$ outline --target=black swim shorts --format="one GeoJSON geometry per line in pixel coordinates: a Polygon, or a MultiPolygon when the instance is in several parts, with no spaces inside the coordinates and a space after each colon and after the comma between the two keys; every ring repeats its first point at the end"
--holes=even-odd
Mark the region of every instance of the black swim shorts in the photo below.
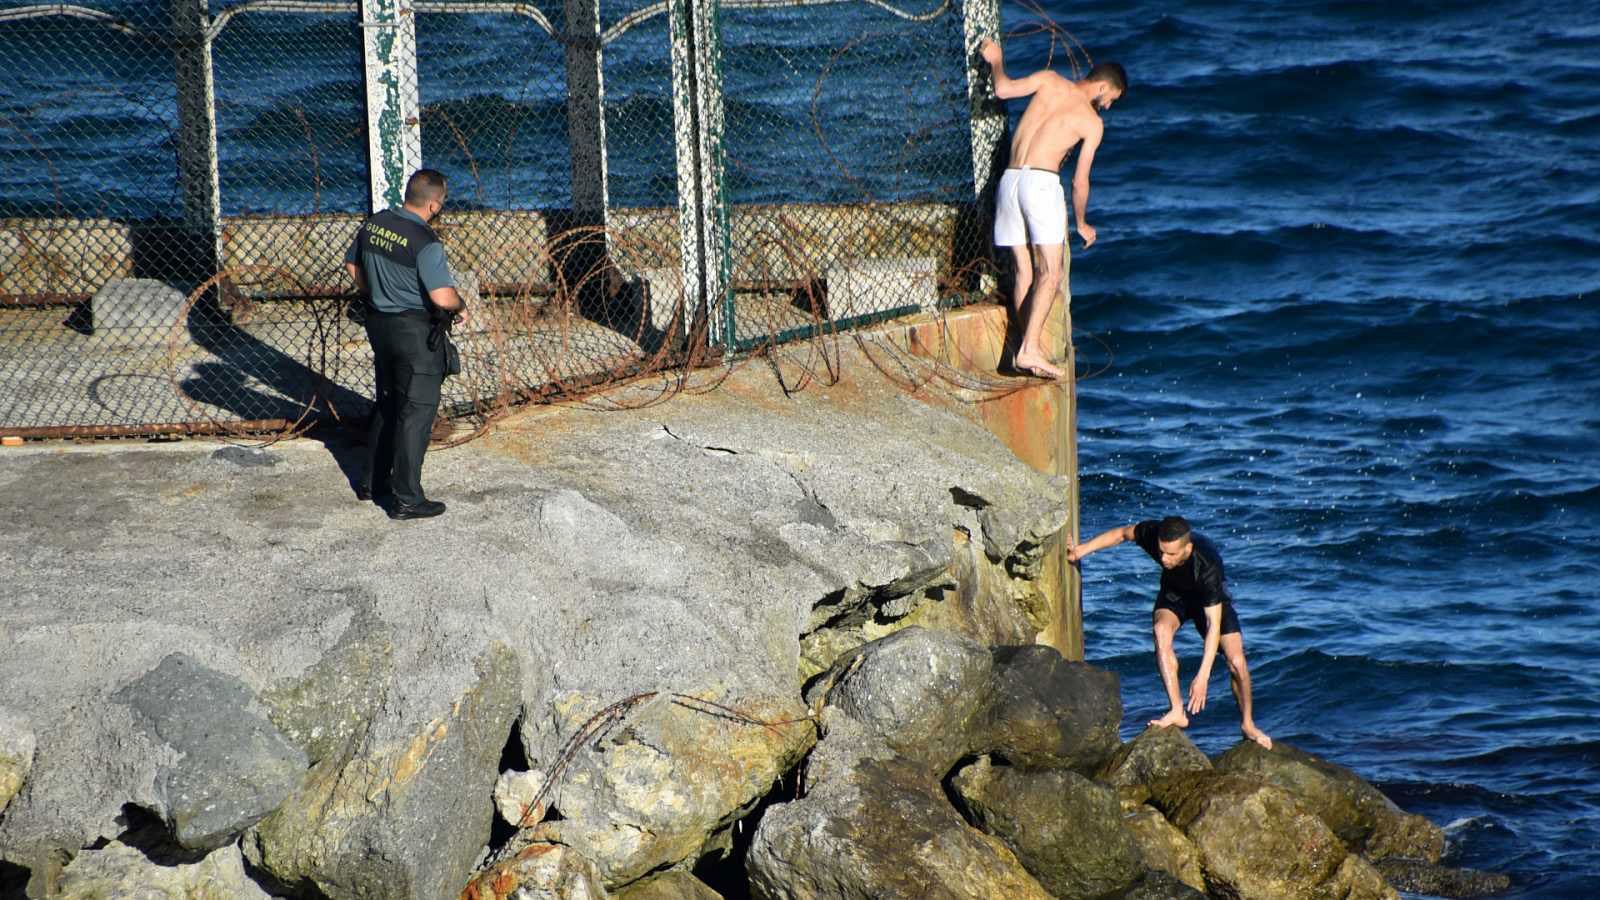
{"type": "MultiPolygon", "coordinates": [[[[1157,592],[1153,612],[1164,609],[1168,610],[1178,617],[1180,625],[1185,621],[1192,620],[1198,633],[1204,638],[1206,633],[1206,618],[1203,606],[1197,603],[1187,603],[1181,598],[1168,592],[1157,592]]],[[[1226,601],[1222,603],[1221,634],[1241,633],[1240,624],[1232,603],[1226,601]]]]}

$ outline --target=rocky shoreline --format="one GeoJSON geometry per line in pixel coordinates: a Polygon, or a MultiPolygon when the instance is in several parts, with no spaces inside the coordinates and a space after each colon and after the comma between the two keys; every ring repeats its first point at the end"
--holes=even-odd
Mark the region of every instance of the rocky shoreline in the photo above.
{"type": "Polygon", "coordinates": [[[542,411],[429,463],[429,489],[452,502],[449,516],[397,528],[347,493],[352,449],[330,446],[51,450],[6,456],[0,482],[28,539],[0,546],[10,602],[0,645],[0,897],[362,898],[953,897],[1382,897],[1419,886],[1467,897],[1504,881],[1440,867],[1443,835],[1346,771],[1282,745],[1269,754],[1246,744],[1210,761],[1176,731],[1151,731],[1123,745],[1117,678],[1036,643],[1051,625],[1038,560],[1066,522],[1066,484],[1025,467],[950,398],[911,396],[875,377],[787,396],[747,371],[712,392],[633,412],[542,411]]]}

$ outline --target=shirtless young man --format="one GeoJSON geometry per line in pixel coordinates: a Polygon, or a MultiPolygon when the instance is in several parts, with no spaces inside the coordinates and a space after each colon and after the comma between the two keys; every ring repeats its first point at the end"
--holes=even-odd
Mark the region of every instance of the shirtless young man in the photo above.
{"type": "Polygon", "coordinates": [[[1074,82],[1046,69],[1016,80],[1006,76],[1001,47],[990,39],[979,50],[990,66],[998,99],[1031,96],[1012,141],[1008,166],[998,185],[994,235],[996,246],[1012,247],[1017,270],[1012,302],[1018,322],[1025,322],[1022,339],[1014,357],[1013,368],[1056,380],[1067,374],[1048,359],[1041,344],[1042,328],[1054,303],[1062,274],[1063,248],[1066,237],[1066,208],[1058,169],[1069,151],[1082,141],[1073,183],[1074,207],[1078,231],[1087,247],[1094,243],[1097,231],[1086,222],[1090,168],[1103,134],[1103,124],[1097,110],[1107,110],[1126,91],[1126,75],[1119,63],[1097,63],[1082,81],[1074,82]]]}
{"type": "Polygon", "coordinates": [[[1222,559],[1213,543],[1192,530],[1185,519],[1173,515],[1159,522],[1149,521],[1110,530],[1069,550],[1069,560],[1074,563],[1094,552],[1132,539],[1164,568],[1153,612],[1154,641],[1159,673],[1169,701],[1169,711],[1149,725],[1188,727],[1189,719],[1179,693],[1178,660],[1172,648],[1173,637],[1184,620],[1192,618],[1205,643],[1200,669],[1191,685],[1187,713],[1197,713],[1204,709],[1214,660],[1220,647],[1229,668],[1231,686],[1240,710],[1242,735],[1270,750],[1273,742],[1253,721],[1251,684],[1239,622],[1226,588],[1222,559]]]}

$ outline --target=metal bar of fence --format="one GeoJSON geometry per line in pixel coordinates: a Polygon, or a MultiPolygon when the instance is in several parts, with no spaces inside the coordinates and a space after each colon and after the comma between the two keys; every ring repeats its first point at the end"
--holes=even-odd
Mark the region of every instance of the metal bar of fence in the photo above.
{"type": "Polygon", "coordinates": [[[98,22],[128,35],[143,38],[151,38],[156,36],[139,29],[123,18],[103,11],[69,4],[37,4],[33,5],[0,10],[0,22],[24,20],[49,16],[61,16],[98,22]]]}
{"type": "MultiPolygon", "coordinates": [[[[718,4],[721,9],[772,9],[795,8],[855,3],[860,3],[882,9],[897,17],[914,22],[924,22],[933,20],[949,9],[952,0],[944,0],[939,7],[927,13],[920,14],[908,13],[882,0],[723,0],[718,4]]],[[[602,43],[609,43],[631,28],[654,17],[666,13],[670,6],[670,0],[660,0],[658,2],[630,13],[615,23],[602,34],[602,43]]]]}
{"type": "Polygon", "coordinates": [[[157,423],[126,425],[26,426],[0,426],[0,434],[28,439],[120,438],[171,435],[194,436],[212,436],[220,434],[256,433],[263,434],[282,433],[296,424],[285,418],[219,422],[203,421],[157,423]]]}

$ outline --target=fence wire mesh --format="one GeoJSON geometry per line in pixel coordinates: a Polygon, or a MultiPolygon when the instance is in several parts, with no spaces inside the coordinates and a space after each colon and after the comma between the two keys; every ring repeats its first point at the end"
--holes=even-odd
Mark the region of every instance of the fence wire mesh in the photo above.
{"type": "Polygon", "coordinates": [[[473,311],[459,339],[466,371],[446,384],[445,412],[480,423],[517,402],[582,395],[652,371],[667,377],[906,312],[935,311],[979,297],[991,268],[970,84],[973,9],[997,23],[994,5],[952,0],[672,0],[496,2],[480,0],[183,0],[34,4],[0,0],[0,195],[0,433],[40,434],[199,431],[280,432],[315,421],[361,419],[370,407],[372,364],[362,329],[347,313],[352,297],[342,254],[381,191],[424,162],[451,178],[450,202],[434,224],[473,311]]]}

